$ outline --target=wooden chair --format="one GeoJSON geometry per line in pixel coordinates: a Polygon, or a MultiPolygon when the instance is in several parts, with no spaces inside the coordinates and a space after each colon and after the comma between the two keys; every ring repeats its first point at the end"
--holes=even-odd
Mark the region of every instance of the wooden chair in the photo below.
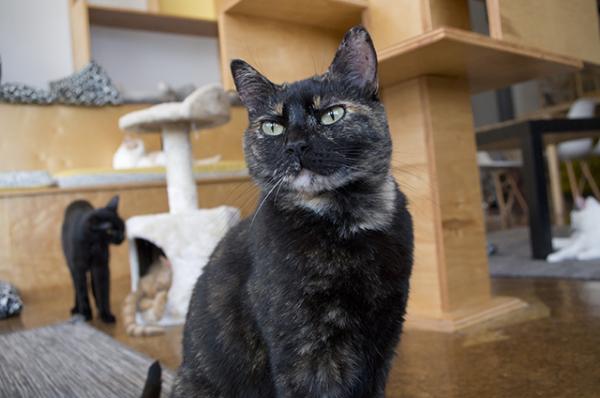
{"type": "MultiPolygon", "coordinates": [[[[587,158],[592,155],[597,149],[593,148],[593,138],[584,138],[564,142],[558,145],[558,155],[560,160],[565,162],[573,203],[577,203],[585,187],[586,183],[590,186],[595,197],[600,200],[600,190],[590,170],[587,158]],[[574,162],[578,162],[580,166],[582,174],[578,180],[575,171],[574,162]]],[[[596,104],[596,100],[583,98],[575,101],[571,107],[567,116],[569,118],[585,118],[594,116],[596,104]]]]}
{"type": "Polygon", "coordinates": [[[496,200],[498,207],[502,229],[506,229],[515,224],[513,216],[515,205],[519,206],[525,218],[527,218],[529,208],[515,178],[515,171],[522,167],[522,162],[513,160],[495,160],[486,152],[479,151],[477,158],[479,167],[489,173],[492,179],[494,186],[496,200]]]}

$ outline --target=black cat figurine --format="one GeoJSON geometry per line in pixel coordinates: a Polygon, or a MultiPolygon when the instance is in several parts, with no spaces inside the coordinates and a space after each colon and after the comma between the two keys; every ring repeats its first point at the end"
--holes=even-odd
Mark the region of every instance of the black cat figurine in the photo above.
{"type": "Polygon", "coordinates": [[[62,247],[72,278],[75,291],[75,305],[70,313],[83,315],[87,321],[93,319],[87,291],[87,273],[91,272],[92,291],[100,317],[105,323],[115,323],[115,318],[110,309],[110,299],[109,244],[121,244],[124,239],[124,223],[117,213],[119,197],[115,195],[104,208],[94,209],[89,202],[82,200],[73,201],[66,209],[62,229],[62,247]]]}

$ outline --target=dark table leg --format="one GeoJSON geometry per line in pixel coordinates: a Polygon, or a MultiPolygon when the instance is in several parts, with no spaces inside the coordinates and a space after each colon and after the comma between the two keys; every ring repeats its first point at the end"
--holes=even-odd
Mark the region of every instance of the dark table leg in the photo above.
{"type": "Polygon", "coordinates": [[[529,209],[530,242],[532,251],[532,257],[536,259],[545,259],[547,255],[552,252],[552,237],[549,206],[548,201],[543,150],[544,150],[542,136],[541,132],[536,130],[532,124],[526,123],[521,127],[527,130],[522,132],[523,173],[525,194],[529,209]]]}

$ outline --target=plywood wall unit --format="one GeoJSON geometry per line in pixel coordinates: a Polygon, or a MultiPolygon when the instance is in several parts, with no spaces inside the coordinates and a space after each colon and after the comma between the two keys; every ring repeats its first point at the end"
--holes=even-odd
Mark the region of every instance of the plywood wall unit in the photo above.
{"type": "MultiPolygon", "coordinates": [[[[60,231],[64,210],[71,201],[78,199],[86,199],[96,206],[105,205],[113,195],[120,194],[120,214],[125,219],[135,215],[166,212],[168,209],[166,187],[160,183],[155,185],[111,187],[96,189],[66,190],[53,189],[19,194],[1,194],[0,199],[0,280],[8,280],[25,292],[50,288],[71,283],[60,246],[60,231]]],[[[202,207],[208,208],[226,204],[241,208],[244,216],[249,215],[256,205],[257,190],[247,177],[199,183],[198,188],[199,200],[202,207]]],[[[111,246],[111,279],[117,279],[129,276],[128,250],[126,242],[122,246],[111,246]]]]}
{"type": "MultiPolygon", "coordinates": [[[[124,133],[118,127],[118,117],[130,112],[150,105],[127,105],[115,107],[91,108],[84,107],[21,105],[0,104],[0,133],[3,137],[0,141],[0,171],[23,170],[45,170],[56,172],[69,169],[90,168],[112,168],[112,158],[123,139],[124,133]]],[[[243,160],[242,143],[242,135],[248,121],[244,108],[233,108],[232,113],[232,121],[217,128],[193,133],[193,150],[195,158],[213,156],[221,153],[224,160],[243,160]]],[[[148,151],[161,150],[160,134],[141,134],[148,151]]]]}
{"type": "Polygon", "coordinates": [[[229,123],[212,129],[197,131],[192,133],[193,154],[195,159],[209,157],[220,154],[223,160],[241,160],[244,158],[243,149],[243,134],[248,124],[247,112],[243,107],[233,107],[231,111],[231,119],[229,123]]]}
{"type": "Polygon", "coordinates": [[[434,29],[445,26],[467,30],[470,30],[469,7],[468,0],[422,0],[429,3],[431,29],[434,29]]]}
{"type": "Polygon", "coordinates": [[[411,282],[411,294],[408,311],[411,315],[451,313],[457,309],[490,299],[489,277],[485,251],[483,216],[480,204],[479,174],[476,167],[474,134],[470,113],[470,99],[466,80],[424,77],[382,90],[382,98],[387,108],[396,110],[388,113],[394,148],[393,162],[394,174],[401,187],[407,194],[415,223],[415,266],[411,282]]]}
{"type": "MultiPolygon", "coordinates": [[[[113,154],[123,140],[123,133],[118,127],[118,120],[121,115],[145,107],[143,105],[95,108],[60,106],[16,105],[0,104],[0,133],[2,137],[0,144],[0,171],[17,170],[47,170],[51,172],[77,168],[111,167],[113,154]]],[[[144,138],[149,150],[160,149],[160,140],[158,135],[144,138]]]]}
{"type": "Polygon", "coordinates": [[[363,17],[363,23],[369,30],[372,36],[377,50],[379,51],[405,40],[443,26],[469,30],[469,17],[468,0],[371,0],[368,8],[363,17]]]}
{"type": "Polygon", "coordinates": [[[158,3],[158,8],[161,13],[181,16],[198,18],[212,20],[216,20],[216,16],[214,0],[152,0],[158,3]]]}
{"type": "Polygon", "coordinates": [[[332,31],[312,26],[235,14],[219,14],[219,35],[223,84],[228,89],[234,88],[229,66],[232,59],[239,58],[243,59],[252,65],[276,83],[296,80],[324,72],[328,67],[333,57],[344,32],[332,31]],[[305,60],[302,62],[288,62],[286,67],[281,67],[281,59],[294,59],[305,60]],[[252,36],[252,40],[247,39],[252,36]]]}
{"type": "Polygon", "coordinates": [[[540,48],[544,50],[585,60],[596,64],[600,63],[600,39],[597,0],[592,0],[487,0],[490,33],[492,37],[540,48]]]}

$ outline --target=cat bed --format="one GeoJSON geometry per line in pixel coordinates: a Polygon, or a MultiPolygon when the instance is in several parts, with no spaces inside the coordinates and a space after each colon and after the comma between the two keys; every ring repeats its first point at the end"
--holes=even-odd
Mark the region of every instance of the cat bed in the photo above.
{"type": "MultiPolygon", "coordinates": [[[[217,244],[228,230],[240,221],[240,210],[225,205],[211,209],[202,209],[173,214],[169,213],[136,216],[126,220],[126,228],[130,254],[132,291],[136,291],[140,275],[140,265],[135,241],[144,240],[151,243],[162,250],[170,262],[173,269],[172,284],[169,290],[165,315],[158,324],[165,325],[180,324],[184,322],[193,287],[217,244]]],[[[137,324],[144,324],[143,320],[138,315],[137,324]]]]}
{"type": "Polygon", "coordinates": [[[0,102],[20,104],[38,104],[45,105],[58,103],[70,105],[93,106],[120,105],[123,101],[118,91],[113,85],[107,73],[96,63],[92,61],[79,71],[72,75],[49,83],[49,90],[40,89],[17,83],[8,83],[0,84],[0,102]]]}
{"type": "MultiPolygon", "coordinates": [[[[164,167],[151,167],[145,168],[121,169],[117,170],[110,168],[65,170],[54,174],[59,187],[64,188],[85,187],[115,185],[121,185],[145,183],[163,183],[166,179],[166,171],[164,167]]],[[[196,181],[206,180],[229,177],[244,177],[249,175],[244,161],[221,161],[217,163],[197,166],[193,170],[196,181]]]]}
{"type": "Polygon", "coordinates": [[[13,316],[18,315],[21,311],[23,307],[23,304],[21,299],[16,288],[12,285],[7,282],[0,281],[0,320],[13,316]]]}
{"type": "Polygon", "coordinates": [[[56,181],[47,171],[10,171],[6,172],[0,172],[0,190],[7,190],[29,188],[37,188],[50,187],[56,185],[56,181]]]}

